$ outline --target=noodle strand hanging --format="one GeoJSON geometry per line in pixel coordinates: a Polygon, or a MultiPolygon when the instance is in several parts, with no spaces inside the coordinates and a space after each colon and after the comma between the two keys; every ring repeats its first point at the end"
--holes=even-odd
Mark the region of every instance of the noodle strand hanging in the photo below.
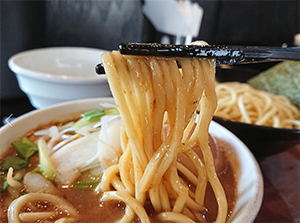
{"type": "Polygon", "coordinates": [[[132,221],[135,212],[142,222],[150,222],[149,218],[144,208],[145,203],[149,202],[157,214],[157,218],[161,221],[188,222],[202,221],[201,212],[205,210],[204,202],[207,185],[210,184],[217,200],[218,210],[216,222],[225,222],[227,215],[227,202],[224,190],[216,174],[212,152],[208,144],[208,128],[216,108],[217,102],[214,86],[214,78],[215,66],[214,61],[205,59],[175,58],[163,58],[136,56],[125,56],[116,51],[102,55],[107,76],[116,104],[121,116],[121,142],[123,153],[119,159],[119,163],[109,167],[105,170],[102,180],[96,189],[103,192],[102,201],[113,200],[122,200],[126,206],[125,212],[121,222],[132,221]],[[177,160],[179,152],[183,154],[194,165],[195,173],[177,160]],[[199,157],[192,149],[196,145],[200,147],[203,157],[199,157]],[[186,180],[188,180],[192,186],[188,185],[186,180]]]}

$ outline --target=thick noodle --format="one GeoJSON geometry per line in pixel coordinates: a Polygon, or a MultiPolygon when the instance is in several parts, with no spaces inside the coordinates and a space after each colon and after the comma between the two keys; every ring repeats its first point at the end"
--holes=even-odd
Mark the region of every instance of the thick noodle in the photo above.
{"type": "Polygon", "coordinates": [[[116,51],[102,55],[107,76],[113,95],[120,113],[122,122],[121,133],[121,142],[123,153],[118,163],[106,169],[103,175],[103,179],[96,189],[104,192],[102,200],[122,200],[126,205],[126,210],[121,222],[132,221],[136,214],[142,222],[150,222],[149,217],[144,208],[145,201],[149,201],[157,214],[157,218],[162,221],[186,222],[203,221],[202,213],[205,209],[204,204],[205,191],[208,183],[212,186],[218,205],[218,211],[216,222],[225,222],[227,215],[227,202],[224,190],[217,176],[214,166],[214,162],[211,150],[208,144],[208,128],[216,108],[217,102],[214,86],[215,64],[213,60],[204,59],[176,58],[165,58],[134,56],[125,56],[116,51]],[[177,155],[181,152],[185,154],[195,166],[197,171],[196,175],[190,171],[182,164],[177,161],[177,155]],[[191,149],[198,144],[202,149],[203,160],[191,149]],[[187,186],[187,180],[191,181],[192,187],[187,186]]]}
{"type": "Polygon", "coordinates": [[[64,199],[60,197],[54,195],[43,193],[29,193],[18,198],[13,201],[10,205],[8,209],[8,223],[34,222],[38,222],[55,218],[64,219],[68,219],[72,222],[76,222],[78,218],[78,214],[76,209],[64,199]],[[36,209],[38,210],[41,209],[39,203],[43,202],[47,204],[46,206],[53,206],[51,210],[43,211],[33,211],[35,207],[32,206],[37,206],[36,209]],[[24,212],[26,205],[30,206],[24,212]],[[32,211],[28,211],[31,209],[32,211]]]}

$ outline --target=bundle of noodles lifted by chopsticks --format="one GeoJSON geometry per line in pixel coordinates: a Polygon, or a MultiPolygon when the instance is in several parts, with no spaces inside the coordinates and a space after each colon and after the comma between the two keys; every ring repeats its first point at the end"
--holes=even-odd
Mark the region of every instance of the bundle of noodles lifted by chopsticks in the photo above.
{"type": "MultiPolygon", "coordinates": [[[[258,90],[246,83],[228,82],[226,83],[217,83],[216,89],[218,100],[218,106],[215,113],[216,116],[234,121],[242,122],[246,123],[279,128],[291,128],[300,129],[300,110],[294,105],[291,102],[288,98],[282,95],[276,95],[266,91],[268,89],[262,88],[264,90],[258,90]]],[[[282,84],[281,88],[286,88],[290,93],[294,91],[298,88],[299,90],[299,85],[293,86],[297,80],[286,81],[285,83],[276,78],[271,82],[278,81],[278,83],[273,83],[273,90],[274,89],[279,89],[278,85],[282,84]]],[[[267,78],[260,76],[250,80],[250,83],[260,88],[265,82],[261,80],[267,78]]],[[[285,65],[281,64],[274,68],[282,70],[285,65]]],[[[290,64],[294,64],[299,62],[287,62],[290,64]]],[[[295,98],[294,102],[297,103],[298,99],[295,98]]],[[[296,90],[295,95],[300,94],[296,90]]],[[[269,82],[268,86],[272,86],[269,82]]],[[[300,73],[294,75],[300,75],[300,73]]]]}
{"type": "Polygon", "coordinates": [[[122,123],[121,128],[121,143],[123,152],[118,164],[113,165],[106,169],[101,182],[96,189],[103,192],[102,200],[122,200],[126,205],[126,210],[121,222],[131,222],[136,214],[142,222],[151,222],[144,208],[146,200],[150,201],[160,221],[183,222],[203,221],[202,213],[205,209],[204,202],[206,187],[210,184],[217,200],[218,210],[216,222],[226,222],[228,207],[224,189],[219,180],[215,171],[212,153],[208,145],[208,129],[217,104],[216,94],[214,89],[215,79],[215,61],[210,59],[184,58],[166,58],[125,56],[116,51],[102,55],[106,72],[115,101],[121,116],[122,123]],[[187,168],[181,168],[177,161],[177,156],[180,151],[188,155],[196,167],[198,174],[193,176],[187,168]],[[192,149],[195,145],[199,145],[203,155],[202,161],[192,149]],[[179,170],[194,185],[190,187],[185,184],[182,177],[178,174],[179,170]],[[112,191],[112,187],[118,189],[112,191]]]}

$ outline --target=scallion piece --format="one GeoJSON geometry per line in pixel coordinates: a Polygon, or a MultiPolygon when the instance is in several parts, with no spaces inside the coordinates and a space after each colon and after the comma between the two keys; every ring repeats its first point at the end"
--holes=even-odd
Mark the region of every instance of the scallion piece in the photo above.
{"type": "Polygon", "coordinates": [[[81,190],[85,189],[89,189],[93,188],[99,184],[99,182],[75,182],[73,188],[76,189],[81,190]]]}
{"type": "Polygon", "coordinates": [[[0,191],[3,192],[7,189],[8,185],[8,182],[5,180],[0,187],[0,191]]]}
{"type": "Polygon", "coordinates": [[[41,171],[40,167],[38,167],[36,168],[29,172],[33,173],[37,173],[41,171]]]}
{"type": "Polygon", "coordinates": [[[81,119],[74,123],[73,127],[79,127],[84,126],[89,124],[98,122],[100,121],[102,116],[107,115],[115,115],[119,114],[119,112],[117,108],[112,108],[114,109],[98,109],[86,112],[80,116],[82,116],[82,118],[81,119]]]}
{"type": "Polygon", "coordinates": [[[39,156],[40,166],[40,170],[44,176],[48,179],[53,180],[55,176],[55,169],[50,159],[48,151],[46,141],[43,139],[45,138],[40,138],[38,141],[39,156]]]}
{"type": "Polygon", "coordinates": [[[93,120],[98,120],[96,121],[100,120],[100,119],[104,114],[105,116],[105,109],[98,109],[94,110],[86,112],[83,114],[82,115],[83,118],[88,121],[93,122],[93,120]]]}
{"type": "Polygon", "coordinates": [[[15,170],[20,170],[28,168],[29,162],[26,160],[19,157],[7,156],[3,159],[3,160],[0,166],[2,170],[7,170],[11,167],[15,170]]]}
{"type": "Polygon", "coordinates": [[[15,140],[12,144],[16,149],[23,157],[27,159],[31,156],[38,150],[37,145],[28,138],[26,136],[22,136],[17,140],[15,140]]]}
{"type": "Polygon", "coordinates": [[[105,109],[105,115],[118,115],[119,113],[118,109],[116,108],[112,108],[114,109],[105,109]]]}

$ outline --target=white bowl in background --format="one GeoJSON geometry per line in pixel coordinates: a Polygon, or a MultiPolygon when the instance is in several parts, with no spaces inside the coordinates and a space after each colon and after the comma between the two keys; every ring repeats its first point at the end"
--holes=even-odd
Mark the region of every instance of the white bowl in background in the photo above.
{"type": "Polygon", "coordinates": [[[50,47],[48,48],[40,48],[26,51],[15,54],[9,59],[8,64],[10,68],[16,75],[20,89],[27,95],[32,105],[37,108],[41,108],[58,103],[72,100],[97,97],[109,97],[111,94],[108,84],[107,79],[105,75],[97,75],[95,71],[95,66],[101,62],[101,54],[107,51],[104,50],[81,47],[50,47]]]}
{"type": "MultiPolygon", "coordinates": [[[[229,221],[234,222],[248,223],[253,222],[261,206],[263,195],[263,181],[261,172],[259,166],[254,157],[247,147],[234,135],[228,130],[217,123],[212,121],[209,129],[210,133],[228,144],[231,149],[229,156],[231,163],[234,162],[233,168],[237,167],[238,171],[235,171],[237,177],[238,183],[237,195],[238,197],[232,216],[229,221]]],[[[61,120],[70,119],[72,114],[85,111],[102,108],[100,104],[107,103],[114,104],[113,98],[92,98],[67,102],[30,112],[18,118],[11,122],[12,127],[9,125],[3,126],[0,130],[0,155],[9,146],[12,141],[23,135],[28,131],[38,126],[38,125],[47,123],[53,120],[61,120]]]]}

